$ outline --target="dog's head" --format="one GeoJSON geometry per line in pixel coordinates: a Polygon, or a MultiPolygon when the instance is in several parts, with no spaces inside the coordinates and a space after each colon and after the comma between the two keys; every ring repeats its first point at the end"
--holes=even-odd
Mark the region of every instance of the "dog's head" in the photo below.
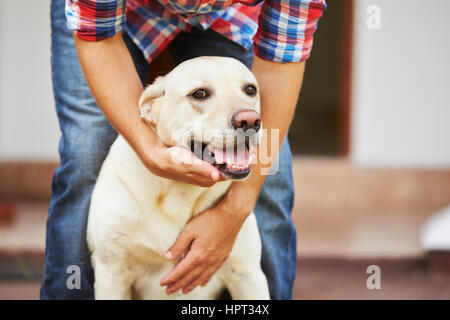
{"type": "Polygon", "coordinates": [[[236,59],[220,57],[200,57],[183,62],[166,76],[157,78],[155,82],[147,87],[140,98],[139,105],[141,112],[141,117],[155,130],[159,137],[166,145],[171,146],[179,145],[189,147],[197,157],[215,165],[225,178],[237,180],[246,178],[250,172],[250,162],[261,132],[260,99],[257,82],[255,78],[248,68],[236,59]]]}

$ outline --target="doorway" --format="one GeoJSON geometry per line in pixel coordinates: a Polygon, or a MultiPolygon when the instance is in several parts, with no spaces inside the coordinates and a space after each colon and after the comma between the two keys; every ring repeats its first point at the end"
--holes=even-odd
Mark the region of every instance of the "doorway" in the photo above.
{"type": "Polygon", "coordinates": [[[297,155],[320,156],[347,156],[349,151],[350,121],[350,91],[352,27],[353,11],[353,0],[328,0],[326,9],[323,16],[319,21],[319,26],[315,34],[313,48],[311,56],[307,62],[303,84],[295,115],[289,133],[289,137],[293,154],[297,155]]]}

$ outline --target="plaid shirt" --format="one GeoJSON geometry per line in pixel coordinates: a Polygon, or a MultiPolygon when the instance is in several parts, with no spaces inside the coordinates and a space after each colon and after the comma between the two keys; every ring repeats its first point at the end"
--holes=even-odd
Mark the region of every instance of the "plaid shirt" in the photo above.
{"type": "Polygon", "coordinates": [[[177,0],[66,0],[66,14],[68,27],[74,31],[78,37],[90,41],[97,41],[111,37],[124,28],[141,50],[149,62],[162,52],[180,31],[189,31],[194,25],[205,30],[210,28],[242,46],[248,49],[254,44],[255,54],[263,59],[278,62],[297,62],[306,60],[309,56],[312,48],[313,35],[317,27],[317,23],[325,7],[325,0],[177,0]]]}

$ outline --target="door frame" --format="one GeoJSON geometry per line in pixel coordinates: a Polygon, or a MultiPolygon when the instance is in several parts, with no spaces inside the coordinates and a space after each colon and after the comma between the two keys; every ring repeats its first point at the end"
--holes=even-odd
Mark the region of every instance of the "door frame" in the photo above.
{"type": "Polygon", "coordinates": [[[354,9],[354,0],[340,0],[341,4],[340,21],[341,21],[340,32],[340,54],[339,89],[339,117],[338,122],[339,138],[339,147],[338,145],[339,156],[348,157],[351,149],[351,119],[352,87],[353,53],[354,9]]]}

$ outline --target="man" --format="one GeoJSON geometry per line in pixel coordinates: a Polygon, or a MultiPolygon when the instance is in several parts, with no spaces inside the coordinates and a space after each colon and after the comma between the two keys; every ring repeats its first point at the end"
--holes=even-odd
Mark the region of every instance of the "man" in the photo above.
{"type": "Polygon", "coordinates": [[[280,147],[268,145],[269,154],[278,155],[279,170],[276,175],[263,176],[256,164],[249,179],[234,183],[224,198],[216,207],[201,214],[192,219],[166,254],[167,259],[176,259],[190,246],[190,250],[173,271],[161,280],[168,294],[180,290],[187,292],[207,282],[227,258],[239,229],[247,216],[254,208],[263,242],[262,266],[267,278],[272,299],[291,299],[296,264],[296,236],[290,215],[293,203],[293,185],[291,171],[291,155],[288,142],[285,137],[294,112],[302,80],[305,61],[311,52],[313,32],[325,6],[324,0],[244,0],[239,3],[234,0],[224,1],[179,0],[119,0],[113,1],[77,0],[53,0],[51,9],[52,29],[52,74],[56,107],[62,133],[59,149],[61,164],[54,174],[47,226],[45,273],[41,290],[41,299],[93,299],[93,274],[85,238],[90,196],[102,163],[119,131],[135,150],[149,170],[160,176],[203,186],[209,186],[222,179],[217,169],[207,163],[179,165],[172,160],[171,152],[140,119],[137,103],[143,88],[150,62],[168,46],[175,64],[197,56],[211,55],[235,57],[251,68],[259,83],[261,98],[261,114],[265,129],[278,129],[280,147]],[[80,282],[69,285],[72,275],[80,277],[80,282]]]}

